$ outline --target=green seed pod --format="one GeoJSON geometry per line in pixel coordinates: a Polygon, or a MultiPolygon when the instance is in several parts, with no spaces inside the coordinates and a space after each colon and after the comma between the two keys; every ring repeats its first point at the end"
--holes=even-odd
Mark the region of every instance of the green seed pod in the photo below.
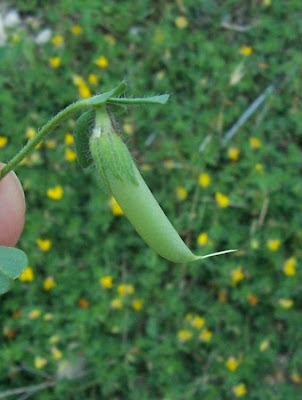
{"type": "Polygon", "coordinates": [[[91,155],[88,150],[89,148],[89,139],[90,133],[92,129],[95,115],[95,110],[90,110],[85,112],[77,119],[74,132],[74,140],[77,157],[78,162],[83,169],[87,167],[93,162],[91,155]]]}
{"type": "MultiPolygon", "coordinates": [[[[197,256],[192,253],[178,234],[166,216],[146,184],[133,161],[130,153],[120,137],[115,132],[107,113],[100,109],[96,116],[96,124],[90,139],[90,150],[97,169],[108,190],[118,202],[125,215],[138,233],[143,239],[154,251],[167,260],[177,263],[181,263],[193,261],[210,256],[197,256]]],[[[215,252],[213,255],[220,254],[215,252]]]]}

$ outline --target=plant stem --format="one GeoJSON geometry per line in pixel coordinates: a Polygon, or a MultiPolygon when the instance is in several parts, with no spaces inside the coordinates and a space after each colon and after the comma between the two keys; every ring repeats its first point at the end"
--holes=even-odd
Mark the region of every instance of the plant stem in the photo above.
{"type": "Polygon", "coordinates": [[[63,120],[73,113],[81,110],[88,106],[86,98],[85,100],[81,100],[71,104],[61,111],[44,125],[33,139],[29,140],[25,146],[0,170],[0,180],[4,178],[11,170],[15,169],[24,158],[38,145],[45,135],[49,133],[63,120]]]}
{"type": "Polygon", "coordinates": [[[123,80],[118,86],[111,91],[82,100],[80,100],[68,106],[47,122],[38,132],[33,139],[29,140],[25,146],[0,170],[0,180],[4,178],[9,172],[16,168],[25,157],[40,143],[44,136],[51,132],[60,122],[75,112],[80,111],[87,107],[97,107],[103,106],[106,102],[116,104],[165,104],[170,96],[168,94],[144,98],[121,98],[111,97],[114,96],[121,95],[126,89],[126,84],[123,80]]]}
{"type": "Polygon", "coordinates": [[[236,122],[227,132],[221,141],[222,145],[226,145],[227,142],[236,134],[238,130],[252,115],[259,107],[264,101],[270,93],[271,94],[275,89],[275,84],[272,83],[272,84],[267,87],[249,106],[236,122]]]}
{"type": "Polygon", "coordinates": [[[0,393],[0,399],[6,399],[11,396],[13,396],[24,393],[32,394],[38,391],[55,386],[57,382],[53,381],[48,381],[43,383],[35,385],[28,386],[26,387],[22,387],[10,390],[5,391],[0,393]]]}

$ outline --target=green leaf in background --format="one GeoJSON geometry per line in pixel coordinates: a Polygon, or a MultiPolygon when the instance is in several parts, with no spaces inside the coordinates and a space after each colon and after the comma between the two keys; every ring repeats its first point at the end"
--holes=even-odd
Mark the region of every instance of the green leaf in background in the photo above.
{"type": "Polygon", "coordinates": [[[23,271],[27,264],[27,258],[26,254],[22,251],[18,249],[11,247],[0,246],[0,294],[5,293],[9,288],[12,280],[16,279],[23,271]]]}

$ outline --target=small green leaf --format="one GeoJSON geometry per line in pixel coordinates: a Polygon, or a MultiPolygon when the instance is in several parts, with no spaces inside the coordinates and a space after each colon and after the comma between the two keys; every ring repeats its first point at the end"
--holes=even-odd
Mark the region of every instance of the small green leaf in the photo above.
{"type": "Polygon", "coordinates": [[[114,96],[118,96],[120,95],[126,90],[127,86],[125,81],[122,81],[117,87],[110,91],[93,97],[92,98],[87,100],[87,104],[91,105],[100,106],[104,104],[110,98],[114,96]]]}
{"type": "Polygon", "coordinates": [[[135,104],[139,105],[146,104],[166,104],[169,98],[169,94],[163,94],[165,95],[160,95],[156,96],[141,98],[115,98],[111,97],[107,99],[108,104],[109,103],[120,104],[127,104],[131,105],[135,104]]]}
{"type": "Polygon", "coordinates": [[[0,294],[5,293],[9,288],[12,281],[18,277],[22,272],[26,266],[28,262],[26,254],[22,251],[18,249],[11,247],[0,246],[0,294]]]}

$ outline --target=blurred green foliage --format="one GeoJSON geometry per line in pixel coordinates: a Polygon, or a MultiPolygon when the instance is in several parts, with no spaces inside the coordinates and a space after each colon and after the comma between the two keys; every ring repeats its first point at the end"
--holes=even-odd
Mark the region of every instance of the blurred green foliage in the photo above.
{"type": "Polygon", "coordinates": [[[129,97],[170,92],[172,100],[165,106],[112,108],[124,137],[149,186],[178,231],[196,254],[237,247],[237,253],[186,265],[174,265],[158,257],[144,244],[124,217],[113,213],[106,197],[100,192],[93,167],[81,170],[75,161],[71,136],[76,118],[67,120],[16,170],[25,190],[27,202],[26,226],[18,246],[29,255],[29,267],[23,277],[0,301],[1,331],[0,392],[28,386],[28,395],[38,399],[123,399],[202,400],[243,398],[252,399],[300,399],[302,382],[301,211],[302,197],[301,164],[301,65],[302,6],[299,0],[216,1],[202,0],[108,2],[75,0],[31,1],[10,0],[2,6],[2,14],[16,7],[21,23],[6,30],[7,39],[0,49],[0,129],[1,161],[8,161],[37,129],[62,108],[81,97],[110,90],[123,79],[127,80],[129,97]],[[221,144],[226,133],[255,99],[272,83],[274,90],[227,144],[221,144]],[[45,29],[51,29],[50,41],[37,44],[37,36],[45,29]],[[30,392],[30,385],[46,384],[44,389],[30,392]]]}

